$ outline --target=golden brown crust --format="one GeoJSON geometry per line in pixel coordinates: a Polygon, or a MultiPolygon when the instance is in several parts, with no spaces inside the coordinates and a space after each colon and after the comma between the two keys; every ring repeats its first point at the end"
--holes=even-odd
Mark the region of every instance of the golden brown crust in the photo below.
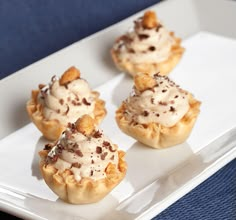
{"type": "Polygon", "coordinates": [[[194,99],[190,93],[189,96],[189,103],[190,107],[188,111],[182,119],[175,125],[171,127],[165,127],[161,125],[156,123],[144,124],[138,124],[132,121],[128,121],[125,116],[124,112],[126,109],[124,102],[116,112],[116,120],[119,127],[123,132],[132,137],[136,139],[142,143],[153,148],[163,148],[168,147],[182,143],[188,138],[194,125],[198,115],[200,111],[200,104],[201,104],[198,100],[194,99]]]}
{"type": "Polygon", "coordinates": [[[113,164],[108,164],[106,171],[106,177],[102,179],[96,181],[89,178],[83,178],[79,181],[76,181],[72,172],[68,169],[60,173],[52,164],[46,164],[45,160],[48,153],[47,149],[39,152],[41,159],[40,166],[40,170],[46,183],[54,193],[58,195],[60,198],[66,202],[74,204],[84,204],[98,202],[103,198],[117,185],[118,185],[125,176],[127,168],[127,165],[124,159],[125,152],[121,151],[118,152],[119,158],[118,168],[113,164]]]}
{"type": "Polygon", "coordinates": [[[181,58],[185,50],[180,44],[182,39],[175,37],[174,36],[175,42],[176,43],[172,46],[169,58],[167,60],[157,63],[133,63],[128,60],[122,59],[119,56],[119,52],[113,48],[111,50],[111,55],[115,64],[117,68],[124,72],[131,74],[133,76],[141,72],[141,73],[146,72],[152,75],[159,72],[160,75],[168,75],[175,66],[177,65],[181,58]]]}

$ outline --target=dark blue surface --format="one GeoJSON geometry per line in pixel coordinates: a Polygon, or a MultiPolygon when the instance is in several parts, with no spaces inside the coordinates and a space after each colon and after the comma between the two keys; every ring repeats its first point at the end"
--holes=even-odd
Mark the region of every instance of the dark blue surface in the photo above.
{"type": "MultiPolygon", "coordinates": [[[[24,0],[15,0],[3,1],[0,1],[0,79],[44,57],[89,35],[113,24],[129,16],[138,11],[158,2],[153,0],[111,0],[107,1],[97,0],[72,1],[40,0],[36,1],[24,0]]],[[[236,160],[233,161],[195,189],[159,215],[155,220],[201,219],[208,220],[236,220],[236,160]]],[[[4,215],[5,219],[10,216],[4,215]]]]}

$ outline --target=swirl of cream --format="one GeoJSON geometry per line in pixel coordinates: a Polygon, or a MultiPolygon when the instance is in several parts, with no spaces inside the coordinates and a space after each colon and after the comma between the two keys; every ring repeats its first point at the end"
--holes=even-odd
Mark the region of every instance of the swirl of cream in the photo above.
{"type": "Polygon", "coordinates": [[[91,90],[86,80],[80,78],[75,80],[71,82],[65,86],[60,84],[57,79],[53,79],[51,83],[47,86],[43,87],[40,92],[38,97],[38,101],[43,107],[43,114],[46,119],[51,120],[56,119],[62,124],[67,125],[68,122],[74,122],[77,118],[86,113],[93,117],[93,113],[95,105],[96,100],[96,96],[91,90]]]}
{"type": "Polygon", "coordinates": [[[154,122],[162,125],[166,127],[171,127],[175,125],[187,112],[189,110],[188,93],[180,88],[172,81],[167,77],[158,75],[153,77],[156,81],[156,85],[154,88],[145,90],[146,91],[141,92],[134,88],[133,92],[129,98],[125,102],[126,110],[125,115],[128,119],[142,124],[148,124],[154,122]]]}
{"type": "Polygon", "coordinates": [[[152,63],[161,62],[167,60],[170,55],[171,49],[175,43],[175,39],[171,34],[164,26],[160,24],[156,27],[148,29],[143,27],[141,23],[142,19],[138,19],[140,20],[135,21],[135,28],[119,39],[118,42],[114,45],[114,49],[118,51],[119,58],[123,60],[128,60],[134,63],[152,63]]]}
{"type": "Polygon", "coordinates": [[[73,173],[78,182],[81,178],[85,178],[87,177],[96,180],[101,179],[106,177],[105,170],[109,163],[113,164],[118,165],[118,155],[117,146],[111,143],[111,142],[101,131],[97,130],[92,136],[88,137],[80,133],[71,132],[68,128],[64,135],[48,154],[49,161],[54,162],[54,167],[63,172],[66,169],[70,169],[73,173]]]}

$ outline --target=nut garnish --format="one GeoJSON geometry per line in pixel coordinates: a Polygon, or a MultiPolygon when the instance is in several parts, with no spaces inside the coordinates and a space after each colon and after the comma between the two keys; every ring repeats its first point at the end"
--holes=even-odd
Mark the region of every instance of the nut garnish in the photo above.
{"type": "Polygon", "coordinates": [[[65,71],[63,75],[61,77],[59,81],[60,85],[65,85],[71,82],[72,81],[77,79],[80,78],[80,71],[74,67],[70,67],[69,69],[65,71]]]}
{"type": "Polygon", "coordinates": [[[77,123],[75,123],[77,131],[79,131],[79,132],[84,134],[84,135],[88,136],[92,134],[95,128],[95,123],[94,119],[90,116],[86,114],[84,115],[75,122],[77,123]]]}
{"type": "Polygon", "coordinates": [[[147,13],[146,11],[143,17],[142,24],[142,25],[145,29],[146,28],[150,29],[158,26],[158,23],[157,18],[155,12],[151,11],[147,11],[147,13]]]}
{"type": "Polygon", "coordinates": [[[156,80],[147,73],[141,73],[143,74],[139,74],[135,75],[134,79],[135,87],[141,92],[146,90],[149,89],[153,88],[156,84],[156,80]]]}

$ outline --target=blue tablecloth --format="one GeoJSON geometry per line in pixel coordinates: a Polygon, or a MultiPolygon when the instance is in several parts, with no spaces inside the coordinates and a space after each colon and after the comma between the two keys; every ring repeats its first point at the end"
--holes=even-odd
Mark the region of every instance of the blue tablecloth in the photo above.
{"type": "MultiPolygon", "coordinates": [[[[45,0],[32,1],[26,0],[12,0],[8,1],[0,1],[0,79],[44,57],[81,39],[115,23],[129,16],[138,11],[158,2],[154,0],[132,0],[134,1],[121,0],[117,1],[113,0],[106,1],[98,0],[88,0],[84,1],[74,0],[67,1],[45,0]]],[[[232,220],[236,219],[236,160],[234,160],[210,178],[159,215],[155,219],[169,220],[182,219],[212,219],[216,220],[227,219],[232,220]]],[[[1,213],[5,218],[9,217],[7,214],[1,213]]]]}

